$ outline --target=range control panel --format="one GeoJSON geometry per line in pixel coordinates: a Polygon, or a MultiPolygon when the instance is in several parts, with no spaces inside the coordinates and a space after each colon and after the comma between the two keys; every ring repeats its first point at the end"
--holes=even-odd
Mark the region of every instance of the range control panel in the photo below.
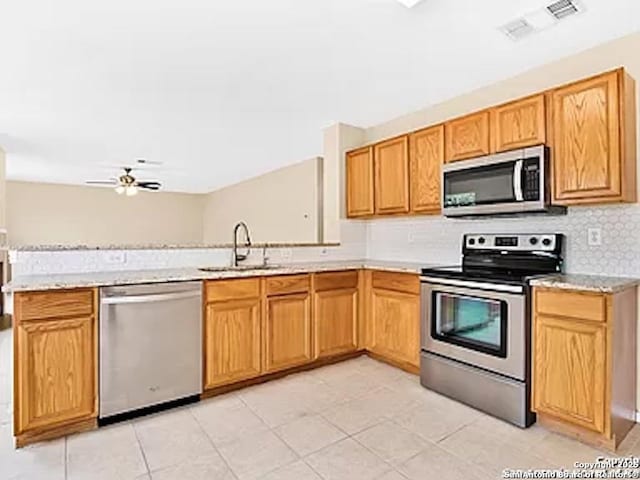
{"type": "Polygon", "coordinates": [[[464,234],[464,249],[469,250],[489,250],[546,251],[553,252],[561,249],[562,234],[464,234]]]}

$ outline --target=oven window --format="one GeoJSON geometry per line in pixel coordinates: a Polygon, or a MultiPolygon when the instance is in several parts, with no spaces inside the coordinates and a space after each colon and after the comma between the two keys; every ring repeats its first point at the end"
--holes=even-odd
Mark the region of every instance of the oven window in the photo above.
{"type": "Polygon", "coordinates": [[[487,298],[474,297],[435,291],[433,295],[432,327],[431,332],[433,338],[467,348],[500,357],[506,358],[507,326],[507,317],[508,311],[506,302],[487,298]]]}
{"type": "Polygon", "coordinates": [[[508,162],[457,171],[447,172],[444,177],[444,199],[445,207],[502,203],[510,203],[516,201],[513,183],[515,161],[508,162]]]}

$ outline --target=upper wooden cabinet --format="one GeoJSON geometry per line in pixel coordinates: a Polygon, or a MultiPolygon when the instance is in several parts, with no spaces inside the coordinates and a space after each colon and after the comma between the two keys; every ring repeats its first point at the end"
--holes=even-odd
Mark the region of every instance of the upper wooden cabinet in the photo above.
{"type": "Polygon", "coordinates": [[[621,69],[557,89],[552,92],[553,114],[552,154],[554,181],[554,203],[569,205],[578,204],[617,202],[632,202],[636,200],[636,123],[635,82],[621,69]]]}
{"type": "Polygon", "coordinates": [[[411,212],[420,213],[439,213],[441,208],[441,167],[444,161],[444,126],[440,125],[412,133],[409,137],[410,181],[410,206],[411,212]]]}
{"type": "Polygon", "coordinates": [[[449,162],[482,156],[490,153],[490,116],[488,110],[483,111],[452,120],[445,123],[446,157],[446,161],[449,162]]]}
{"type": "Polygon", "coordinates": [[[366,147],[347,153],[346,158],[346,199],[347,217],[369,216],[374,214],[374,180],[373,147],[366,147]]]}
{"type": "Polygon", "coordinates": [[[409,212],[409,144],[408,135],[397,138],[391,139],[375,145],[374,150],[375,180],[375,212],[379,214],[404,213],[409,212]]]}
{"type": "Polygon", "coordinates": [[[95,308],[96,291],[92,289],[80,289],[71,291],[15,293],[16,310],[14,315],[15,325],[14,336],[15,344],[14,383],[15,433],[18,438],[18,445],[24,444],[53,428],[59,428],[93,419],[97,416],[97,334],[95,308]]]}
{"type": "Polygon", "coordinates": [[[501,152],[546,143],[546,123],[545,100],[544,93],[493,108],[490,119],[492,152],[501,152]]]}
{"type": "Polygon", "coordinates": [[[204,323],[204,385],[205,389],[254,377],[261,373],[261,311],[260,278],[212,281],[206,283],[207,301],[204,323]]]}

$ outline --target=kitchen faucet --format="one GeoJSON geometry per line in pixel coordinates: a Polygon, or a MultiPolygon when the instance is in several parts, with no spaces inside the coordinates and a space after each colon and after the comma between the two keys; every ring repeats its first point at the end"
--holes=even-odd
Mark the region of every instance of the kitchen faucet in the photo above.
{"type": "Polygon", "coordinates": [[[238,266],[239,262],[243,261],[247,259],[250,253],[251,242],[249,230],[248,226],[245,222],[241,221],[236,224],[233,231],[233,259],[232,257],[233,266],[238,266]],[[245,242],[244,247],[246,247],[246,253],[242,254],[238,254],[238,231],[241,227],[244,231],[245,235],[245,242]]]}

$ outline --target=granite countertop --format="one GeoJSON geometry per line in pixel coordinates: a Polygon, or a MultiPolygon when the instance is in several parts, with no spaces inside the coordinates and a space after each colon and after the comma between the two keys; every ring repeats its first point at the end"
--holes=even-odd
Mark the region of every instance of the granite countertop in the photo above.
{"type": "Polygon", "coordinates": [[[530,282],[532,286],[562,289],[579,290],[603,293],[614,293],[640,284],[640,279],[628,277],[616,277],[576,274],[558,274],[534,279],[530,282]]]}
{"type": "MultiPolygon", "coordinates": [[[[60,244],[32,245],[14,245],[6,246],[5,249],[23,252],[41,252],[103,250],[159,250],[182,249],[212,249],[233,248],[233,243],[213,243],[209,244],[197,243],[188,243],[186,244],[109,244],[99,245],[77,244],[70,245],[60,244]]],[[[258,249],[263,247],[270,248],[316,247],[335,247],[341,244],[337,242],[259,242],[252,244],[252,248],[258,249]]]]}
{"type": "Polygon", "coordinates": [[[271,266],[267,269],[241,270],[203,271],[196,268],[164,269],[67,274],[49,275],[35,275],[19,276],[14,278],[1,289],[6,293],[21,291],[50,290],[71,288],[92,287],[185,281],[221,279],[317,272],[346,270],[366,268],[396,272],[411,273],[419,273],[425,264],[389,261],[358,260],[296,263],[275,266],[271,266]]]}

